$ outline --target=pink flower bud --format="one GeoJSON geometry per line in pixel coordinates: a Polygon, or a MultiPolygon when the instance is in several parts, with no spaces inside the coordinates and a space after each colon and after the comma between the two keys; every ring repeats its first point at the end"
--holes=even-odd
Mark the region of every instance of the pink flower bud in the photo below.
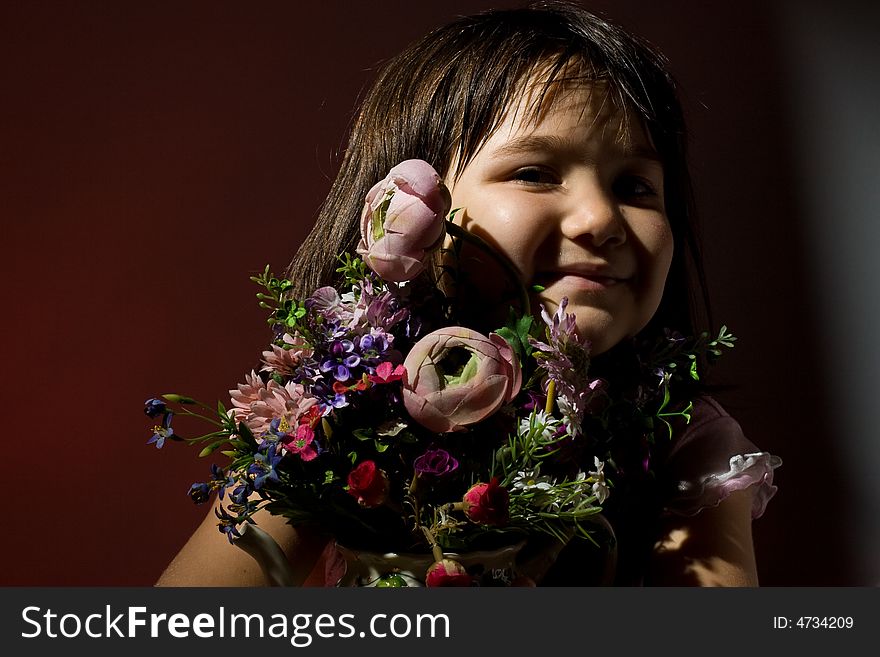
{"type": "Polygon", "coordinates": [[[471,521],[480,524],[494,526],[501,526],[506,525],[509,519],[509,492],[503,487],[499,485],[497,478],[493,477],[489,483],[478,483],[471,487],[463,497],[463,504],[464,512],[471,521]]]}
{"type": "Polygon", "coordinates": [[[472,585],[473,580],[472,576],[467,573],[464,567],[458,562],[451,559],[445,558],[432,564],[429,568],[427,572],[425,583],[427,587],[468,587],[472,585]]]}
{"type": "Polygon", "coordinates": [[[403,398],[406,409],[414,420],[429,430],[439,433],[465,430],[467,426],[487,418],[516,396],[521,387],[522,375],[518,360],[507,342],[495,333],[487,337],[466,328],[453,326],[440,329],[425,336],[414,345],[404,361],[403,398]]]}
{"type": "Polygon", "coordinates": [[[421,160],[406,160],[390,170],[388,176],[369,191],[361,218],[361,240],[357,250],[369,267],[385,280],[397,282],[411,280],[423,271],[426,255],[441,245],[445,234],[445,219],[451,205],[450,193],[432,166],[421,160]]]}

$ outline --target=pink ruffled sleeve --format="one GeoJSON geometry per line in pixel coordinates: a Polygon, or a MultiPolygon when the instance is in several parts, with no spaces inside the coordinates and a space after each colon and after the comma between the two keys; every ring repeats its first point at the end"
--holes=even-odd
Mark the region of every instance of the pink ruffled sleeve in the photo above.
{"type": "Polygon", "coordinates": [[[687,428],[670,449],[664,468],[664,475],[673,491],[666,505],[666,512],[681,515],[694,515],[702,509],[716,506],[733,492],[749,489],[753,495],[752,519],[760,517],[777,489],[773,484],[774,470],[781,465],[781,459],[767,452],[762,451],[746,438],[739,424],[713,398],[701,397],[695,401],[691,421],[687,428]]]}

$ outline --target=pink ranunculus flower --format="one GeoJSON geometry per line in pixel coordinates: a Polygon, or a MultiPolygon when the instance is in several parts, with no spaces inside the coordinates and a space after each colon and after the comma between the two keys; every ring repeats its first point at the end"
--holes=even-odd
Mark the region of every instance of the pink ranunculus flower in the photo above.
{"type": "Polygon", "coordinates": [[[521,388],[522,372],[517,358],[507,341],[493,333],[488,337],[467,328],[454,326],[439,329],[425,336],[412,347],[404,362],[403,398],[406,409],[414,420],[429,430],[439,433],[459,431],[492,415],[504,404],[512,400],[521,388]]]}
{"type": "Polygon", "coordinates": [[[473,578],[458,561],[447,558],[443,558],[430,566],[426,574],[425,583],[427,587],[470,587],[473,582],[473,578]]]}
{"type": "Polygon", "coordinates": [[[475,523],[492,526],[503,526],[507,524],[509,519],[509,502],[510,498],[508,490],[500,485],[497,478],[493,477],[489,483],[477,483],[466,492],[463,498],[463,506],[466,516],[475,523]]]}
{"type": "Polygon", "coordinates": [[[405,161],[392,168],[385,179],[374,185],[367,195],[361,219],[361,241],[357,250],[369,267],[385,280],[399,282],[413,279],[424,270],[424,262],[427,254],[439,247],[445,235],[445,219],[451,207],[451,195],[432,166],[422,160],[413,159],[405,161]]]}

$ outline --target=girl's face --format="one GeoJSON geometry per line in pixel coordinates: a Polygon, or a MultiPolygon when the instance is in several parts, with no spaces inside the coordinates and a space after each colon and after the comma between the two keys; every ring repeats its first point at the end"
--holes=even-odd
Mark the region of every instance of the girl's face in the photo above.
{"type": "MultiPolygon", "coordinates": [[[[526,286],[543,285],[543,291],[532,294],[532,304],[542,303],[552,315],[563,297],[569,298],[567,312],[576,314],[579,335],[590,340],[595,355],[643,329],[659,306],[673,251],[673,240],[664,205],[662,164],[638,120],[629,120],[628,132],[620,130],[624,116],[613,107],[609,97],[597,83],[558,90],[536,122],[527,115],[528,95],[505,119],[467,166],[446,176],[453,196],[453,208],[462,208],[454,220],[504,252],[517,267],[526,286]]],[[[499,298],[503,286],[499,276],[487,275],[487,260],[471,250],[462,259],[462,265],[483,301],[499,298]]],[[[494,321],[507,319],[503,308],[494,321]]]]}

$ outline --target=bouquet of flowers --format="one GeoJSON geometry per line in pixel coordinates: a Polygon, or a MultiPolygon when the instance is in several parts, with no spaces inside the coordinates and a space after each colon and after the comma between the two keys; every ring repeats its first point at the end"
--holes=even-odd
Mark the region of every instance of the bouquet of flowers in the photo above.
{"type": "Polygon", "coordinates": [[[429,585],[470,578],[461,565],[442,557],[443,550],[462,552],[495,548],[540,535],[565,541],[581,539],[596,543],[604,506],[630,466],[622,455],[635,452],[624,441],[647,447],[670,429],[674,417],[689,418],[690,403],[673,399],[670,391],[677,380],[696,377],[698,355],[716,356],[735,339],[723,327],[717,339],[687,339],[671,333],[643,354],[632,388],[615,396],[605,379],[591,376],[589,344],[578,336],[564,299],[552,316],[542,307],[539,321],[532,318],[526,289],[507,323],[487,335],[457,324],[454,284],[457,256],[464,241],[474,243],[512,273],[516,269],[499,253],[451,221],[450,194],[430,164],[411,159],[396,166],[368,193],[361,221],[361,242],[355,253],[339,254],[340,285],[316,289],[304,300],[290,296],[291,282],[274,276],[268,268],[252,279],[265,289],[257,297],[268,311],[274,339],[262,355],[262,366],[231,391],[231,405],[208,406],[186,396],[171,393],[146,401],[145,413],[158,421],[148,442],[160,448],[170,439],[202,446],[200,457],[222,455],[224,464],[213,463],[209,480],[192,484],[188,495],[199,504],[218,494],[218,527],[232,542],[260,508],[298,525],[313,525],[333,535],[341,545],[381,551],[428,552],[436,557],[426,579],[429,585]],[[196,416],[214,426],[209,433],[184,439],[171,425],[178,415],[196,416]],[[633,431],[615,431],[622,418],[633,431]]]}

